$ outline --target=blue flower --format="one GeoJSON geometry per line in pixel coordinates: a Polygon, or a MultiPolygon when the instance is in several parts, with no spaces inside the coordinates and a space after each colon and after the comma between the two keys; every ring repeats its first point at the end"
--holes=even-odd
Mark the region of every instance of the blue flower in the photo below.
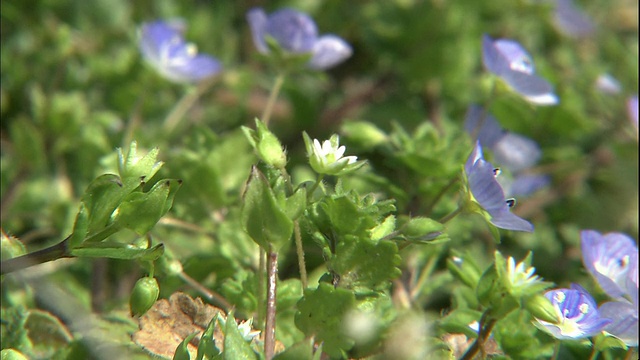
{"type": "Polygon", "coordinates": [[[139,47],[145,60],[167,79],[177,82],[195,83],[218,74],[222,68],[220,62],[213,57],[202,54],[198,54],[196,46],[185,41],[183,35],[185,28],[184,23],[180,21],[167,22],[163,21],[157,21],[142,24],[139,47]]]}
{"type": "Polygon", "coordinates": [[[342,62],[352,55],[352,47],[342,39],[334,35],[327,35],[319,36],[316,24],[311,17],[301,12],[287,8],[276,11],[268,16],[262,8],[253,8],[246,14],[251,30],[254,42],[259,52],[267,54],[269,50],[266,40],[267,36],[275,40],[282,49],[293,54],[311,54],[308,66],[313,69],[321,70],[330,68],[342,62]]]}
{"type": "Polygon", "coordinates": [[[576,284],[572,284],[570,289],[557,289],[546,292],[544,296],[551,301],[555,309],[560,320],[558,324],[554,324],[538,319],[536,325],[556,338],[562,340],[572,339],[570,340],[580,339],[596,335],[612,322],[612,320],[601,316],[594,300],[588,292],[580,286],[576,284]]]}
{"type": "Polygon", "coordinates": [[[535,74],[535,68],[530,55],[522,47],[518,42],[507,39],[492,40],[489,36],[484,35],[482,40],[483,60],[484,66],[491,72],[498,76],[503,80],[516,92],[530,102],[540,105],[553,105],[558,103],[558,97],[554,94],[552,85],[535,74]]]}
{"type": "Polygon", "coordinates": [[[533,232],[533,225],[527,221],[511,213],[509,207],[513,205],[513,201],[507,201],[501,186],[495,178],[494,167],[488,162],[483,159],[482,148],[478,140],[473,151],[467,161],[464,168],[466,173],[468,186],[474,201],[480,205],[490,216],[490,222],[497,227],[511,230],[533,232]]]}
{"type": "Polygon", "coordinates": [[[612,319],[612,323],[605,327],[604,330],[608,333],[620,339],[628,346],[638,346],[638,306],[637,302],[634,304],[628,301],[623,300],[621,301],[613,301],[602,304],[599,309],[601,316],[612,319]]]}
{"type": "Polygon", "coordinates": [[[602,289],[610,296],[614,298],[633,297],[637,297],[637,280],[638,250],[633,240],[625,234],[619,233],[610,233],[602,235],[596,231],[590,230],[585,230],[581,232],[581,242],[582,258],[584,265],[597,281],[602,289]],[[636,273],[635,286],[632,279],[628,279],[632,274],[632,268],[635,268],[636,273]]]}
{"type": "Polygon", "coordinates": [[[465,129],[471,136],[480,141],[482,147],[490,149],[493,153],[496,164],[508,170],[515,177],[511,180],[502,175],[498,180],[502,186],[506,196],[513,196],[518,195],[525,196],[531,194],[549,184],[549,177],[545,175],[527,174],[521,173],[536,164],[541,156],[541,150],[535,141],[518,134],[503,129],[495,118],[481,107],[476,105],[471,105],[467,113],[464,125],[465,129]]]}
{"type": "Polygon", "coordinates": [[[554,16],[553,17],[554,22],[559,31],[568,36],[573,37],[584,37],[590,35],[594,32],[594,26],[592,21],[586,14],[576,7],[572,0],[556,0],[554,16]]]}

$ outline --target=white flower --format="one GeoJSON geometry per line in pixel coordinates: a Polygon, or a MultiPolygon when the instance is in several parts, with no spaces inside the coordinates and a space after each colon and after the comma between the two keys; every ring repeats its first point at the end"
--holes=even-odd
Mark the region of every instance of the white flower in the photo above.
{"type": "Polygon", "coordinates": [[[535,269],[534,267],[527,267],[524,261],[517,264],[517,266],[513,257],[509,257],[507,261],[507,280],[512,292],[517,292],[522,289],[526,288],[540,281],[539,275],[534,275],[535,269]]]}
{"type": "Polygon", "coordinates": [[[329,139],[321,143],[316,138],[312,141],[306,133],[303,133],[310,164],[314,171],[320,174],[335,175],[341,175],[354,170],[362,166],[365,161],[358,161],[356,156],[344,156],[346,150],[345,146],[339,146],[339,135],[334,135],[329,139]]]}

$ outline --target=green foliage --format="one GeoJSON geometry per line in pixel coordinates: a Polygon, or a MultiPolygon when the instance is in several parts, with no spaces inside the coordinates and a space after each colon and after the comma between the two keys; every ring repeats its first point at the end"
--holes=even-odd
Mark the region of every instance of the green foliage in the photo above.
{"type": "MultiPolygon", "coordinates": [[[[558,29],[550,2],[498,0],[341,2],[337,1],[281,1],[265,5],[268,13],[285,6],[308,12],[316,21],[319,33],[342,36],[355,50],[346,62],[324,73],[305,68],[311,54],[291,54],[267,37],[269,54],[258,54],[245,18],[250,3],[100,0],[92,2],[2,2],[0,106],[2,143],[0,167],[2,282],[2,357],[76,359],[102,357],[145,359],[153,357],[130,339],[139,324],[128,315],[127,296],[142,272],[151,272],[156,286],[136,313],[142,313],[177,291],[185,291],[227,311],[235,308],[226,322],[195,315],[189,331],[166,332],[177,339],[168,351],[177,359],[192,358],[199,337],[198,358],[263,358],[262,341],[245,339],[237,321],[254,318],[253,328],[264,331],[266,274],[261,269],[260,249],[279,251],[276,327],[277,359],[382,358],[401,355],[396,349],[412,349],[414,358],[458,359],[479,334],[469,326],[494,324],[485,350],[487,358],[539,359],[552,357],[558,342],[532,325],[533,316],[551,321],[555,315],[542,295],[552,282],[561,288],[577,282],[594,293],[598,305],[608,300],[585,271],[581,258],[579,230],[620,231],[638,239],[638,135],[624,104],[638,89],[638,22],[628,16],[638,9],[624,2],[574,1],[594,22],[597,33],[576,39],[558,29]],[[475,102],[487,108],[505,130],[533,139],[541,148],[542,158],[527,174],[549,175],[551,185],[529,196],[519,196],[513,212],[536,225],[532,234],[503,231],[483,221],[488,214],[476,205],[464,209],[480,215],[449,217],[468,204],[460,174],[474,142],[463,127],[466,110],[475,102]],[[208,84],[176,84],[161,77],[140,55],[138,30],[143,22],[181,17],[186,22],[186,39],[223,62],[224,72],[208,84]],[[533,106],[492,79],[482,66],[481,35],[518,40],[532,56],[538,74],[551,82],[561,103],[548,107],[533,106]],[[514,282],[509,269],[509,256],[536,270],[539,282],[514,282]],[[593,84],[605,73],[620,81],[620,93],[603,93],[593,84]],[[313,139],[330,139],[332,154],[314,154],[313,139]],[[284,79],[280,92],[269,102],[274,79],[284,79]],[[20,271],[4,274],[8,266],[24,260],[20,271]],[[268,125],[255,119],[269,107],[268,125]],[[223,344],[212,340],[221,329],[226,336],[223,344]],[[337,157],[339,146],[346,146],[341,162],[337,157]],[[357,156],[358,162],[348,164],[344,156],[357,156]],[[61,309],[72,303],[73,317],[61,309]],[[36,257],[52,248],[51,258],[36,257]]],[[[559,342],[558,359],[619,358],[637,355],[618,340],[602,334],[591,339],[559,342]]],[[[486,147],[485,158],[497,167],[499,157],[486,147]]]]}

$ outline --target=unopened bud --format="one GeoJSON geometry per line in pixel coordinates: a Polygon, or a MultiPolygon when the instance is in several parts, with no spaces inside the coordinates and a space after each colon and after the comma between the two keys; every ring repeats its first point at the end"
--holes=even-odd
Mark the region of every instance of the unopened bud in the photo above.
{"type": "Polygon", "coordinates": [[[532,314],[535,318],[554,324],[560,323],[560,318],[557,310],[549,300],[544,296],[540,294],[535,294],[525,298],[523,301],[524,308],[532,314]]]}
{"type": "Polygon", "coordinates": [[[132,291],[130,299],[130,308],[132,316],[140,316],[147,312],[153,305],[158,298],[159,294],[159,286],[157,280],[151,277],[144,277],[137,281],[132,291]]]}

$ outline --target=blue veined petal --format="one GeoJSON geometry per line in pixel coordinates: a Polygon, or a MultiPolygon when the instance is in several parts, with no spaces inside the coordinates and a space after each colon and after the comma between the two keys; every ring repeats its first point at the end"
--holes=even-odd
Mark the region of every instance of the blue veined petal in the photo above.
{"type": "Polygon", "coordinates": [[[195,46],[186,42],[183,37],[184,25],[182,21],[157,21],[143,24],[141,28],[140,49],[146,61],[167,79],[178,82],[196,82],[215,75],[221,70],[221,65],[218,60],[208,55],[198,54],[195,46]]]}
{"type": "Polygon", "coordinates": [[[484,34],[482,40],[482,53],[483,63],[487,70],[499,76],[505,71],[511,67],[509,63],[494,45],[494,41],[488,35],[484,34]]]}
{"type": "Polygon", "coordinates": [[[603,291],[613,298],[622,298],[625,294],[631,296],[630,291],[637,292],[637,279],[635,289],[629,289],[628,279],[630,269],[632,265],[637,267],[638,250],[633,240],[626,235],[621,233],[610,233],[602,235],[596,231],[590,230],[585,230],[581,232],[581,247],[583,264],[587,269],[596,279],[603,291]]]}
{"type": "Polygon", "coordinates": [[[481,146],[488,148],[492,148],[506,133],[506,131],[500,126],[495,117],[488,113],[488,111],[477,105],[471,105],[469,108],[465,117],[464,127],[467,132],[476,139],[480,141],[481,146]]]}
{"type": "Polygon", "coordinates": [[[535,67],[531,58],[527,51],[516,41],[507,39],[500,39],[494,41],[493,45],[498,51],[508,64],[508,69],[511,70],[531,75],[531,74],[535,73],[535,67]]]}
{"type": "Polygon", "coordinates": [[[535,141],[514,133],[508,132],[503,136],[492,146],[495,162],[501,166],[506,168],[513,172],[517,172],[529,168],[537,163],[541,156],[541,150],[535,141]]]}
{"type": "Polygon", "coordinates": [[[494,167],[482,158],[482,151],[479,141],[476,145],[465,166],[465,170],[467,177],[469,188],[475,200],[482,208],[488,212],[491,217],[490,222],[496,226],[504,229],[529,232],[533,231],[533,225],[527,221],[518,217],[511,213],[502,188],[496,179],[494,173],[494,167]]]}
{"type": "Polygon", "coordinates": [[[565,34],[572,37],[584,37],[590,35],[594,32],[595,28],[591,19],[583,12],[575,6],[572,0],[556,0],[556,6],[553,19],[558,29],[565,34]]]}
{"type": "Polygon", "coordinates": [[[612,323],[605,327],[604,330],[609,333],[622,340],[627,346],[638,346],[638,308],[633,304],[626,301],[613,301],[602,304],[599,309],[601,316],[612,319],[612,323]]]}
{"type": "Polygon", "coordinates": [[[222,70],[222,65],[218,60],[206,55],[199,54],[189,59],[189,61],[182,62],[168,67],[165,75],[169,78],[175,81],[192,82],[196,82],[214,76],[222,70]]]}
{"type": "Polygon", "coordinates": [[[491,223],[500,228],[512,230],[517,231],[529,232],[533,232],[534,228],[533,224],[528,221],[521,218],[510,212],[508,207],[504,209],[500,209],[496,211],[490,212],[491,217],[491,223]]]}
{"type": "Polygon", "coordinates": [[[268,53],[268,48],[265,41],[265,36],[267,27],[268,19],[267,15],[262,8],[253,8],[247,12],[246,16],[251,30],[253,41],[259,52],[264,53],[268,53]]]}
{"type": "Polygon", "coordinates": [[[596,335],[612,322],[611,319],[602,317],[598,310],[595,302],[589,293],[580,286],[576,284],[572,284],[570,289],[557,289],[546,292],[545,295],[551,302],[556,309],[560,318],[560,323],[556,324],[552,324],[538,319],[538,322],[544,330],[560,340],[569,339],[580,339],[596,335]]]}
{"type": "Polygon", "coordinates": [[[322,70],[330,68],[342,62],[351,56],[353,51],[350,45],[342,39],[334,35],[324,35],[319,38],[314,45],[312,51],[313,55],[309,63],[310,68],[322,70]]]}
{"type": "Polygon", "coordinates": [[[501,76],[502,78],[513,90],[521,95],[530,102],[540,105],[553,105],[557,104],[559,100],[554,93],[552,85],[550,83],[536,75],[530,75],[522,72],[514,71],[506,71],[501,76]]]}
{"type": "Polygon", "coordinates": [[[283,49],[296,53],[304,53],[312,51],[318,36],[317,28],[313,19],[306,14],[292,9],[283,9],[275,12],[268,16],[268,20],[265,31],[266,35],[272,36],[283,49]]]}

